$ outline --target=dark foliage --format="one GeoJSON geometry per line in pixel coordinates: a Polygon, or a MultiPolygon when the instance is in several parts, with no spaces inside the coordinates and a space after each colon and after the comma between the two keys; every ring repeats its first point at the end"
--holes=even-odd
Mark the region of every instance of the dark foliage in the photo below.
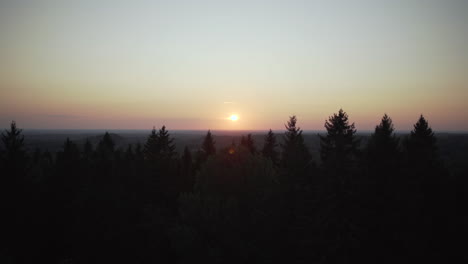
{"type": "Polygon", "coordinates": [[[276,141],[276,137],[272,130],[270,129],[264,140],[264,145],[262,151],[262,155],[265,157],[270,159],[273,163],[273,164],[278,165],[279,163],[279,154],[277,150],[278,145],[276,141]]]}
{"type": "Polygon", "coordinates": [[[286,131],[283,137],[283,142],[281,145],[282,150],[281,155],[281,166],[287,170],[287,173],[293,177],[304,177],[308,168],[312,163],[311,155],[307,147],[304,142],[302,134],[302,130],[296,126],[297,120],[296,116],[291,116],[289,120],[285,126],[286,131]]]}
{"type": "Polygon", "coordinates": [[[347,169],[354,164],[356,152],[357,152],[359,143],[355,136],[356,130],[353,123],[349,125],[348,116],[341,108],[338,113],[333,114],[325,123],[326,135],[324,136],[320,136],[320,144],[321,148],[320,153],[323,165],[328,169],[334,169],[337,173],[341,173],[342,171],[347,169]]]}
{"type": "Polygon", "coordinates": [[[243,136],[242,136],[240,145],[244,147],[252,154],[258,153],[257,152],[256,148],[251,134],[248,134],[247,137],[243,136]]]}
{"type": "Polygon", "coordinates": [[[214,140],[210,130],[209,130],[206,135],[203,141],[202,146],[201,148],[206,157],[216,154],[215,140],[214,140]]]}
{"type": "Polygon", "coordinates": [[[464,254],[462,245],[456,243],[455,236],[464,236],[466,228],[465,206],[467,189],[466,170],[460,169],[448,174],[439,155],[435,135],[422,115],[410,135],[400,142],[394,131],[392,120],[385,114],[365,147],[360,150],[354,124],[349,124],[347,113],[342,110],[325,121],[326,135],[319,136],[321,165],[316,167],[295,116],[289,117],[279,157],[275,135],[270,129],[261,152],[256,150],[252,134],[242,138],[240,145],[232,144],[216,151],[214,138],[209,130],[199,148],[186,146],[180,156],[176,153],[174,141],[164,126],[158,131],[152,130],[145,144],[121,145],[115,143],[119,136],[106,132],[94,141],[74,142],[67,138],[59,151],[27,150],[21,130],[14,123],[2,134],[0,190],[0,263],[289,263],[384,263],[457,262],[457,254],[464,254]]]}

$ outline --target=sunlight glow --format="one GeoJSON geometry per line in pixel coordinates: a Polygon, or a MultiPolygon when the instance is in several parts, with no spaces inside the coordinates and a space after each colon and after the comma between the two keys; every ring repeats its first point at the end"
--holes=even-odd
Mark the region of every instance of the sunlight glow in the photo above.
{"type": "Polygon", "coordinates": [[[228,118],[232,121],[237,121],[238,120],[238,116],[236,115],[232,115],[228,118]]]}

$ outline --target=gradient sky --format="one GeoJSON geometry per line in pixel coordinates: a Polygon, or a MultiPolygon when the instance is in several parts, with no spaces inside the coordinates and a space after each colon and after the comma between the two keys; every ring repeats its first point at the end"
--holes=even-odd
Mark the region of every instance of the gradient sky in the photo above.
{"type": "Polygon", "coordinates": [[[435,130],[468,130],[468,0],[320,1],[241,1],[157,1],[153,0],[141,1],[80,1],[0,0],[0,127],[6,127],[15,119],[21,128],[147,129],[164,124],[170,129],[281,129],[290,115],[296,114],[302,129],[321,130],[327,117],[343,107],[359,130],[372,130],[385,112],[393,118],[397,130],[409,130],[422,112],[435,130]],[[226,119],[235,112],[240,118],[236,123],[226,119]]]}

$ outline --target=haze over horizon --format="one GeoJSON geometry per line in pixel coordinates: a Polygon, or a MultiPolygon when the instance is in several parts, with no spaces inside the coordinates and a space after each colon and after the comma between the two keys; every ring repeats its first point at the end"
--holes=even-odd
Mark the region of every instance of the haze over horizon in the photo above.
{"type": "Polygon", "coordinates": [[[282,129],[289,116],[297,114],[299,126],[305,130],[323,130],[324,120],[343,107],[359,131],[372,130],[386,112],[393,120],[397,131],[409,131],[422,113],[435,131],[468,131],[468,51],[468,1],[453,0],[443,1],[422,0],[404,1],[206,1],[105,1],[1,0],[0,8],[0,127],[7,128],[12,119],[22,128],[51,129],[149,129],[166,125],[169,130],[253,130],[282,129]],[[231,115],[238,115],[238,120],[231,120],[231,115]]]}

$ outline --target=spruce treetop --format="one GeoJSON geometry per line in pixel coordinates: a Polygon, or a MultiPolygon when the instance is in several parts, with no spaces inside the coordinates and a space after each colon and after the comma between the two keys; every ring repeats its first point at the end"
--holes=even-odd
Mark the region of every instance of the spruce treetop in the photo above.
{"type": "Polygon", "coordinates": [[[169,158],[173,157],[176,153],[175,152],[176,145],[173,143],[174,139],[170,137],[170,135],[168,131],[164,125],[163,125],[161,129],[159,131],[157,136],[157,140],[160,154],[164,157],[169,158]]]}
{"type": "Polygon", "coordinates": [[[210,130],[209,129],[203,141],[202,146],[202,151],[208,156],[212,155],[216,153],[215,142],[213,138],[212,134],[210,130]]]}
{"type": "Polygon", "coordinates": [[[434,137],[434,134],[432,130],[427,121],[422,114],[421,114],[416,124],[414,124],[414,128],[411,132],[411,137],[414,138],[430,138],[434,137]]]}
{"type": "Polygon", "coordinates": [[[410,159],[414,160],[423,161],[427,161],[431,162],[437,159],[437,153],[436,138],[434,133],[424,116],[420,114],[420,116],[409,136],[406,142],[406,145],[410,159]]]}
{"type": "Polygon", "coordinates": [[[311,155],[307,147],[304,142],[302,134],[302,130],[296,126],[297,120],[296,116],[292,115],[289,120],[285,126],[286,130],[283,137],[285,143],[281,144],[282,150],[281,164],[282,164],[284,168],[288,168],[292,170],[297,170],[299,171],[306,167],[311,161],[311,155]]]}
{"type": "Polygon", "coordinates": [[[10,130],[5,130],[2,134],[2,141],[4,145],[4,147],[6,151],[11,153],[15,152],[21,152],[23,151],[24,143],[24,136],[20,134],[22,133],[22,129],[18,129],[15,121],[12,121],[10,125],[10,130]]]}
{"type": "Polygon", "coordinates": [[[327,131],[326,136],[320,136],[320,144],[321,148],[320,152],[322,161],[326,162],[330,161],[337,162],[340,166],[356,152],[359,141],[355,139],[355,135],[356,131],[354,123],[349,124],[349,118],[346,112],[341,109],[336,113],[335,113],[326,120],[324,125],[327,131]]]}

